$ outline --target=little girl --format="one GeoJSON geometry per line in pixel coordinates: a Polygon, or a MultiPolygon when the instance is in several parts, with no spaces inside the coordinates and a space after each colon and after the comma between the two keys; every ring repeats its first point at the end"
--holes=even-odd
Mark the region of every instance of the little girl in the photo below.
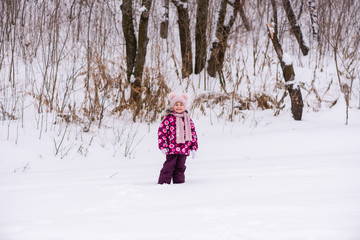
{"type": "Polygon", "coordinates": [[[172,91],[168,96],[171,108],[166,111],[166,115],[159,128],[158,133],[158,137],[159,149],[166,155],[166,159],[160,172],[158,183],[161,184],[170,184],[172,179],[174,184],[185,182],[185,175],[184,173],[186,168],[185,163],[186,159],[190,152],[191,152],[193,158],[195,158],[198,147],[197,140],[197,136],[194,124],[188,115],[186,108],[187,102],[189,98],[187,94],[177,95],[172,91]]]}

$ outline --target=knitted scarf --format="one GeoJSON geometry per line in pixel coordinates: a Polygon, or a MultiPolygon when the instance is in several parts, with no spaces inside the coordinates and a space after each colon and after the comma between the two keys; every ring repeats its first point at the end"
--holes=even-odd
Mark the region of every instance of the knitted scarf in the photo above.
{"type": "Polygon", "coordinates": [[[176,118],[176,141],[178,144],[185,143],[185,141],[191,141],[192,139],[191,128],[189,114],[188,116],[187,112],[179,113],[174,112],[173,114],[176,118]],[[185,122],[185,137],[184,134],[183,128],[185,122]],[[182,118],[184,118],[184,122],[183,120],[182,118]]]}

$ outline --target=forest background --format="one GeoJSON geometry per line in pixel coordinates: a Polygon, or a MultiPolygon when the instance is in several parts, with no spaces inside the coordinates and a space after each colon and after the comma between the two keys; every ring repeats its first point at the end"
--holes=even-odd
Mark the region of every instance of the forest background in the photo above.
{"type": "Polygon", "coordinates": [[[112,1],[90,0],[19,1],[1,0],[0,41],[0,108],[2,120],[15,120],[24,121],[24,108],[32,107],[37,113],[37,122],[40,129],[45,118],[79,124],[85,132],[93,126],[100,127],[104,118],[131,113],[133,121],[153,122],[161,119],[167,101],[166,96],[170,91],[189,92],[193,99],[193,109],[199,109],[206,115],[205,109],[217,109],[216,116],[232,120],[246,118],[246,110],[272,109],[275,115],[291,107],[294,119],[301,120],[303,108],[313,111],[334,106],[339,98],[345,99],[346,107],[357,107],[359,100],[359,56],[360,32],[359,1],[322,0],[316,1],[295,0],[291,1],[281,0],[234,1],[220,0],[180,1],[174,0],[112,1]]]}

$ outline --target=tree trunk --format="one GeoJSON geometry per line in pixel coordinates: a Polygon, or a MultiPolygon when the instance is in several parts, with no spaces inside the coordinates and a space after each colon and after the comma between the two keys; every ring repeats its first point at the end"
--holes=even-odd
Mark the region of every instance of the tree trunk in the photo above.
{"type": "Polygon", "coordinates": [[[148,41],[149,41],[147,34],[148,30],[148,23],[150,11],[152,0],[143,0],[141,5],[147,9],[143,10],[140,19],[139,27],[138,46],[138,51],[136,56],[136,60],[134,73],[135,81],[131,85],[131,97],[133,101],[137,105],[135,115],[137,115],[141,109],[142,103],[141,99],[142,93],[142,77],[146,58],[148,41]]]}
{"type": "Polygon", "coordinates": [[[133,16],[132,11],[133,13],[132,4],[132,0],[123,0],[123,4],[121,5],[122,17],[122,27],[124,35],[126,47],[126,51],[127,73],[127,79],[130,83],[131,81],[131,75],[133,74],[133,70],[135,66],[136,55],[137,51],[137,42],[134,29],[133,20],[132,21],[133,16]]]}
{"type": "Polygon", "coordinates": [[[163,0],[163,4],[164,12],[162,19],[162,21],[160,25],[160,37],[164,39],[166,39],[168,35],[169,16],[169,0],[163,0]]]}
{"type": "Polygon", "coordinates": [[[121,8],[123,15],[123,19],[122,26],[124,34],[126,45],[127,71],[127,78],[131,85],[131,104],[133,104],[135,112],[134,113],[134,121],[138,114],[141,109],[142,103],[141,99],[142,95],[142,78],[145,62],[147,51],[147,45],[149,40],[147,35],[148,27],[148,21],[150,8],[151,6],[152,0],[142,0],[142,11],[140,19],[139,28],[138,43],[136,40],[133,22],[132,5],[132,0],[123,0],[123,5],[122,3],[121,8]],[[132,73],[134,76],[132,79],[132,73]]]}
{"type": "Polygon", "coordinates": [[[226,13],[227,4],[227,0],[222,0],[221,3],[219,12],[218,16],[218,20],[216,32],[216,37],[218,41],[214,41],[210,50],[210,58],[208,61],[208,65],[207,70],[208,74],[212,77],[216,77],[216,74],[219,67],[219,55],[220,47],[221,43],[219,42],[220,40],[221,35],[225,19],[226,13]]]}
{"type": "Polygon", "coordinates": [[[314,0],[310,0],[308,1],[310,12],[310,16],[311,24],[313,35],[313,39],[317,42],[319,43],[320,42],[319,31],[318,20],[317,16],[317,12],[316,5],[314,0]]]}
{"type": "Polygon", "coordinates": [[[296,84],[295,79],[295,74],[293,64],[288,61],[284,61],[284,57],[283,50],[277,35],[277,11],[276,4],[275,0],[270,0],[273,8],[273,16],[274,24],[268,23],[267,26],[270,38],[272,42],[278,57],[283,72],[283,76],[286,84],[286,89],[288,90],[291,100],[291,109],[293,116],[294,120],[301,120],[302,118],[303,106],[303,102],[300,87],[296,84]]]}
{"type": "Polygon", "coordinates": [[[227,44],[227,40],[231,29],[236,19],[240,6],[240,0],[235,0],[233,7],[233,11],[228,23],[225,26],[224,23],[226,14],[226,10],[228,2],[228,0],[222,0],[221,5],[219,12],[219,16],[217,25],[216,34],[217,40],[212,43],[211,54],[210,58],[208,61],[208,67],[207,69],[208,73],[211,77],[215,77],[217,72],[222,72],[224,58],[226,50],[227,44]]]}
{"type": "Polygon", "coordinates": [[[191,38],[190,29],[190,20],[189,15],[187,9],[187,0],[183,0],[179,1],[177,0],[172,0],[173,4],[176,6],[178,13],[178,21],[180,40],[181,49],[182,61],[182,78],[185,78],[189,76],[193,73],[192,60],[191,38]]]}
{"type": "Polygon", "coordinates": [[[242,0],[242,1],[239,7],[239,13],[243,23],[246,30],[249,31],[251,30],[251,26],[245,13],[244,6],[245,4],[245,0],[242,0]]]}
{"type": "Polygon", "coordinates": [[[309,47],[305,44],[302,32],[301,33],[301,29],[297,22],[296,17],[294,13],[291,5],[290,0],[282,0],[284,8],[286,12],[286,14],[291,26],[291,31],[294,35],[296,38],[302,52],[305,57],[307,55],[309,51],[309,47]]]}
{"type": "Polygon", "coordinates": [[[206,40],[207,22],[208,10],[209,0],[198,0],[197,13],[196,30],[195,39],[196,43],[195,70],[195,74],[199,74],[203,69],[205,65],[206,59],[206,51],[207,47],[206,40]]]}
{"type": "Polygon", "coordinates": [[[303,107],[303,103],[301,91],[299,85],[295,84],[294,82],[295,78],[295,74],[294,69],[292,64],[290,65],[286,65],[286,64],[282,59],[281,64],[281,66],[283,71],[283,75],[286,83],[286,87],[289,92],[289,94],[291,98],[291,109],[293,116],[294,120],[301,120],[302,118],[303,107]]]}

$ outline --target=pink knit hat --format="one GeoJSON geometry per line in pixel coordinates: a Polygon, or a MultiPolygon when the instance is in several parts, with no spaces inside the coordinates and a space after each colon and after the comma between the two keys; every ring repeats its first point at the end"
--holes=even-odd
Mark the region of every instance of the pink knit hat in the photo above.
{"type": "Polygon", "coordinates": [[[189,99],[189,96],[185,93],[180,96],[179,97],[176,93],[172,92],[168,94],[168,100],[169,98],[171,108],[175,108],[174,107],[177,102],[182,102],[185,108],[186,108],[187,103],[189,99]]]}

